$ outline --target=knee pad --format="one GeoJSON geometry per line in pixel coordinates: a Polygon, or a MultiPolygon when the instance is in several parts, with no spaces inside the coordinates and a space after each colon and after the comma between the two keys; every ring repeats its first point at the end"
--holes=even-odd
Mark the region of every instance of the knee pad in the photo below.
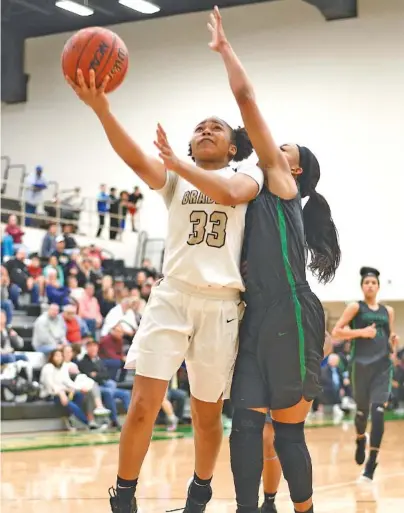
{"type": "Polygon", "coordinates": [[[312,468],[310,455],[305,441],[304,428],[304,422],[295,424],[291,424],[281,423],[274,420],[273,423],[275,434],[275,438],[274,445],[281,464],[284,476],[288,483],[291,498],[294,503],[301,503],[306,501],[311,498],[313,492],[312,487],[312,468]]]}
{"type": "Polygon", "coordinates": [[[379,448],[381,444],[382,439],[384,432],[384,413],[385,409],[383,404],[372,404],[371,409],[371,414],[372,426],[370,440],[370,446],[374,448],[379,448]]]}
{"type": "Polygon", "coordinates": [[[361,409],[362,410],[357,410],[355,418],[355,426],[358,434],[362,435],[365,433],[369,414],[369,410],[361,409]]]}
{"type": "Polygon", "coordinates": [[[232,434],[238,432],[245,432],[256,433],[258,432],[262,434],[265,422],[265,415],[260,412],[252,410],[240,408],[236,408],[233,415],[232,428],[232,434]]]}

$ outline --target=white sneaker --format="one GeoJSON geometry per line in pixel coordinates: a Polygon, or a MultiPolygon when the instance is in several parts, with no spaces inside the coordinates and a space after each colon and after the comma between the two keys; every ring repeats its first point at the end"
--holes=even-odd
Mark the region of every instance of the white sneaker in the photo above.
{"type": "Polygon", "coordinates": [[[96,416],[106,416],[110,414],[110,410],[104,407],[94,408],[93,414],[96,416]]]}

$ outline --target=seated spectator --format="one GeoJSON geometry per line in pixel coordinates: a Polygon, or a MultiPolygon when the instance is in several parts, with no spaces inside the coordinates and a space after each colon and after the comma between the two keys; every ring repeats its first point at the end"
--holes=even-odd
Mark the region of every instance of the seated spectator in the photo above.
{"type": "Polygon", "coordinates": [[[148,277],[145,271],[139,270],[136,276],[136,284],[139,289],[145,284],[148,277]]]}
{"type": "Polygon", "coordinates": [[[94,284],[96,293],[101,289],[102,285],[103,274],[102,265],[100,258],[96,257],[92,257],[91,259],[92,267],[90,281],[94,284]]]}
{"type": "Polygon", "coordinates": [[[52,254],[52,256],[56,256],[58,263],[63,269],[65,273],[70,262],[70,259],[68,254],[65,250],[65,240],[63,235],[59,235],[56,239],[56,248],[55,250],[52,254]]]}
{"type": "Polygon", "coordinates": [[[181,422],[183,418],[185,403],[186,399],[188,395],[183,389],[178,388],[178,384],[177,375],[175,375],[169,384],[167,392],[167,398],[173,405],[175,414],[177,421],[181,422]]]}
{"type": "Polygon", "coordinates": [[[129,290],[125,286],[125,282],[123,277],[115,277],[114,281],[114,285],[115,297],[117,303],[120,303],[124,298],[128,297],[129,293],[129,290]]]}
{"type": "Polygon", "coordinates": [[[1,365],[12,363],[19,361],[28,361],[28,358],[23,354],[18,355],[14,354],[14,351],[23,349],[24,345],[24,340],[20,337],[16,331],[11,328],[7,328],[6,323],[6,313],[1,309],[0,316],[0,322],[1,344],[1,365]]]}
{"type": "Polygon", "coordinates": [[[156,279],[158,273],[156,269],[152,264],[151,260],[147,258],[145,258],[142,263],[141,268],[146,274],[146,275],[155,279],[156,279]]]}
{"type": "Polygon", "coordinates": [[[81,264],[79,267],[79,272],[77,276],[79,286],[84,288],[87,283],[92,283],[95,287],[97,282],[98,278],[96,274],[94,274],[93,269],[92,259],[88,257],[84,257],[81,262],[81,264]]]}
{"type": "Polygon", "coordinates": [[[35,320],[33,328],[33,334],[32,345],[35,350],[42,353],[47,354],[61,346],[67,344],[65,325],[64,321],[59,315],[59,306],[56,304],[50,304],[48,311],[43,313],[35,320]]]}
{"type": "Polygon", "coordinates": [[[74,299],[75,301],[79,302],[82,297],[83,297],[84,293],[84,288],[78,286],[78,284],[77,277],[73,275],[69,275],[67,280],[67,284],[70,291],[70,297],[74,299]]]}
{"type": "Polygon", "coordinates": [[[93,258],[98,258],[102,263],[103,258],[102,251],[99,247],[95,246],[95,244],[91,244],[88,248],[87,254],[86,256],[92,259],[93,258]]]}
{"type": "Polygon", "coordinates": [[[114,307],[116,306],[114,290],[112,287],[109,288],[101,291],[101,297],[100,295],[98,300],[99,300],[101,315],[105,318],[114,307]]]}
{"type": "Polygon", "coordinates": [[[149,299],[153,285],[155,284],[154,279],[150,277],[151,278],[147,278],[146,282],[143,284],[140,290],[140,294],[142,299],[144,299],[146,303],[149,299]]]}
{"type": "Polygon", "coordinates": [[[86,323],[77,315],[77,309],[76,305],[70,304],[63,308],[62,318],[65,324],[66,334],[66,340],[72,344],[81,344],[85,343],[87,339],[91,334],[88,328],[86,323]]]}
{"type": "Polygon", "coordinates": [[[57,277],[57,271],[53,269],[49,269],[45,287],[46,295],[49,303],[54,303],[62,307],[70,303],[69,296],[70,292],[68,287],[64,287],[59,284],[57,277]]]}
{"type": "Polygon", "coordinates": [[[1,241],[1,261],[2,263],[7,261],[10,257],[14,256],[15,251],[14,248],[14,243],[13,239],[10,234],[4,233],[6,234],[2,234],[1,241]]]}
{"type": "Polygon", "coordinates": [[[51,223],[48,228],[47,232],[44,237],[42,243],[40,254],[40,256],[44,258],[48,258],[55,252],[56,248],[57,225],[56,223],[51,223]]]}
{"type": "Polygon", "coordinates": [[[125,357],[123,351],[123,338],[124,332],[120,324],[118,324],[111,329],[109,333],[101,338],[100,341],[99,352],[100,356],[108,370],[110,379],[117,380],[118,372],[120,381],[123,381],[125,374],[124,368],[125,357]]]}
{"type": "Polygon", "coordinates": [[[45,281],[46,281],[43,273],[40,260],[38,256],[33,256],[27,268],[30,275],[33,279],[34,283],[38,285],[40,295],[43,299],[44,295],[45,281]]]}
{"type": "Polygon", "coordinates": [[[7,269],[3,266],[1,266],[0,275],[0,288],[1,306],[1,310],[5,311],[6,319],[6,325],[9,326],[11,325],[13,316],[13,304],[9,297],[9,293],[8,289],[10,285],[9,275],[7,269]]]}
{"type": "Polygon", "coordinates": [[[73,225],[71,224],[64,224],[62,228],[64,240],[65,242],[65,251],[67,254],[71,254],[73,250],[77,249],[78,247],[77,243],[75,239],[72,234],[73,232],[73,225]]]}
{"type": "Polygon", "coordinates": [[[342,394],[343,378],[342,374],[339,368],[340,359],[338,355],[332,352],[328,357],[327,364],[321,368],[321,384],[323,388],[322,400],[322,404],[331,406],[333,407],[334,417],[340,417],[342,413],[340,407],[342,394]]]}
{"type": "Polygon", "coordinates": [[[73,346],[68,345],[63,347],[63,356],[64,364],[67,368],[70,379],[74,381],[76,389],[83,388],[86,392],[84,399],[84,405],[90,429],[96,429],[100,426],[95,421],[94,416],[106,416],[110,414],[110,410],[104,407],[101,397],[101,392],[98,384],[91,378],[85,374],[80,372],[79,368],[76,362],[73,361],[74,355],[73,346]]]}
{"type": "Polygon", "coordinates": [[[93,340],[89,340],[86,345],[87,353],[79,362],[78,366],[80,371],[93,379],[100,386],[101,394],[105,407],[111,411],[110,417],[112,422],[112,426],[120,430],[121,428],[119,423],[117,410],[115,400],[117,399],[122,401],[126,412],[128,411],[130,400],[130,392],[128,391],[117,388],[116,382],[110,379],[110,374],[105,364],[98,355],[99,349],[99,345],[93,340]]]}
{"type": "Polygon", "coordinates": [[[141,297],[139,288],[135,288],[130,291],[130,297],[134,299],[134,304],[133,308],[134,310],[137,323],[139,325],[142,316],[146,305],[146,301],[142,298],[141,297]]]}
{"type": "Polygon", "coordinates": [[[34,304],[39,304],[39,287],[30,275],[27,267],[25,263],[26,253],[21,247],[17,252],[15,258],[8,260],[5,266],[8,271],[10,279],[9,294],[10,298],[13,303],[15,308],[19,309],[19,298],[22,292],[25,293],[29,292],[31,296],[31,302],[34,304]]]}
{"type": "Polygon", "coordinates": [[[50,256],[49,259],[48,265],[46,265],[43,271],[44,278],[48,278],[49,272],[52,268],[53,269],[57,272],[57,279],[60,285],[64,287],[65,281],[64,274],[62,266],[58,264],[58,261],[56,256],[50,256]]]}
{"type": "Polygon", "coordinates": [[[132,339],[138,327],[133,307],[136,303],[136,298],[124,298],[121,303],[112,308],[106,317],[101,331],[101,336],[106,336],[116,325],[120,325],[124,332],[125,338],[132,339]]]}
{"type": "Polygon", "coordinates": [[[8,222],[4,231],[11,236],[13,240],[14,247],[14,251],[17,251],[23,244],[22,238],[25,232],[21,228],[18,224],[17,216],[13,215],[9,215],[8,222]]]}
{"type": "Polygon", "coordinates": [[[101,327],[103,319],[100,311],[100,307],[98,302],[94,294],[94,285],[91,283],[87,283],[85,287],[85,291],[82,297],[79,302],[79,314],[82,319],[84,319],[93,337],[95,337],[96,329],[101,327]]]}
{"type": "MultiPolygon", "coordinates": [[[[40,377],[40,382],[43,388],[45,397],[51,397],[55,403],[64,406],[68,411],[70,416],[74,416],[88,427],[89,422],[83,410],[83,393],[77,390],[73,382],[69,376],[67,367],[63,365],[63,353],[59,348],[50,352],[48,362],[42,369],[40,377]]],[[[72,421],[69,417],[66,421],[66,428],[73,429],[72,421]]]]}

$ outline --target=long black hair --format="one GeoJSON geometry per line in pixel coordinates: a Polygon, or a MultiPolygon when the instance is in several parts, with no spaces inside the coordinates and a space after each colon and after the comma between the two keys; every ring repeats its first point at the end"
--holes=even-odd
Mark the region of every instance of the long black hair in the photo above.
{"type": "Polygon", "coordinates": [[[320,283],[327,283],[333,280],[337,269],[340,263],[341,253],[337,229],[332,218],[330,206],[324,197],[315,190],[320,177],[320,166],[314,154],[307,148],[299,146],[300,161],[299,164],[303,171],[297,178],[299,186],[301,198],[310,197],[303,209],[303,217],[307,247],[310,253],[311,259],[309,266],[310,271],[315,275],[320,283]]]}
{"type": "MultiPolygon", "coordinates": [[[[231,160],[235,162],[240,162],[246,159],[251,155],[253,151],[253,147],[246,130],[244,127],[240,127],[233,129],[228,123],[223,121],[227,125],[231,132],[231,142],[237,149],[236,153],[231,160]]],[[[188,156],[191,156],[194,161],[192,154],[191,143],[189,143],[188,152],[188,156]]]]}

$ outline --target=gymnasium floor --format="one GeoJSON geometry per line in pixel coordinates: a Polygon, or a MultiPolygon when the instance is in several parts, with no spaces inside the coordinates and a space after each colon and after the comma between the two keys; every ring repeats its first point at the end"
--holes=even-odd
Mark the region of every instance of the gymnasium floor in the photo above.
{"type": "MultiPolygon", "coordinates": [[[[3,513],[108,513],[107,490],[114,483],[116,472],[118,451],[117,442],[119,434],[55,434],[4,436],[2,440],[2,475],[1,492],[3,513]]],[[[402,513],[404,509],[404,420],[387,422],[380,462],[373,485],[356,484],[360,469],[353,463],[353,427],[351,423],[341,425],[312,428],[307,430],[307,437],[314,463],[315,501],[315,513],[402,513]]],[[[167,434],[162,430],[156,430],[152,444],[143,469],[138,489],[138,496],[141,513],[163,513],[169,509],[180,508],[184,505],[185,485],[193,470],[193,447],[192,434],[188,428],[174,434],[167,434]]],[[[235,512],[233,484],[229,466],[228,440],[225,436],[214,480],[214,497],[206,512],[229,513],[235,512]]],[[[285,482],[282,481],[277,500],[279,513],[292,513],[285,482]]]]}

